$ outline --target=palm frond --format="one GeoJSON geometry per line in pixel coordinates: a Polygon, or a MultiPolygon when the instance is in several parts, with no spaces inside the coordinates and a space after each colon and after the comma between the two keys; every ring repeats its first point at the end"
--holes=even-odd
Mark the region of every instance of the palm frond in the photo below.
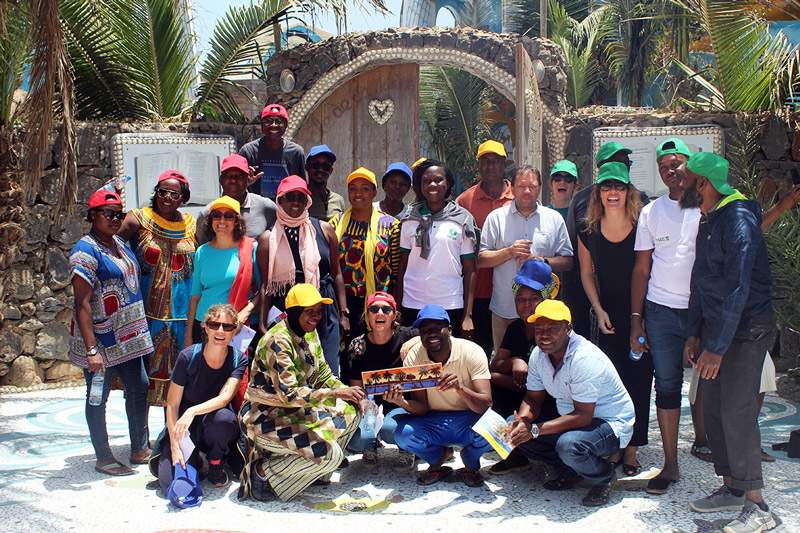
{"type": "Polygon", "coordinates": [[[7,126],[14,123],[17,105],[14,98],[16,90],[20,87],[23,77],[28,71],[32,55],[31,42],[31,18],[26,0],[19,2],[3,2],[0,6],[0,126],[7,126]]]}

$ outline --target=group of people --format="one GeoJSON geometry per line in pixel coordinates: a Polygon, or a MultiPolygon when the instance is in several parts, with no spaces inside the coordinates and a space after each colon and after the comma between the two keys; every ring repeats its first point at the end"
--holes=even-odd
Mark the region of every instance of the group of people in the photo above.
{"type": "MultiPolygon", "coordinates": [[[[337,157],[326,144],[305,150],[284,138],[289,116],[281,105],[269,104],[260,117],[263,136],[222,161],[219,182],[224,194],[201,211],[196,219],[178,209],[190,199],[190,179],[171,169],[157,179],[150,205],[124,213],[120,195],[104,187],[89,198],[90,231],[69,255],[75,305],[70,359],[84,369],[87,383],[86,414],[99,472],[123,476],[134,471],[111,453],[105,428],[105,403],[112,386],[125,386],[132,464],[150,463],[164,489],[172,479],[173,465],[208,461],[208,481],[217,487],[239,478],[241,498],[289,500],[313,483],[328,483],[333,471],[347,463],[346,450],[361,453],[364,468],[376,468],[383,443],[401,448],[393,469],[416,472],[419,460],[429,463],[416,480],[428,486],[454,474],[446,464],[459,447],[464,467],[456,474],[470,487],[484,484],[479,460],[491,445],[471,428],[490,407],[507,419],[513,453],[489,469],[496,476],[530,467],[530,459],[552,464],[557,476],[544,484],[550,490],[565,490],[586,479],[592,487],[581,503],[592,507],[609,502],[619,465],[626,477],[641,472],[636,449],[647,444],[650,396],[655,377],[656,405],[664,452],[664,468],[647,485],[648,493],[663,494],[678,480],[677,439],[685,355],[699,377],[696,449],[705,445],[724,486],[691,504],[697,512],[743,509],[726,531],[760,531],[775,525],[772,513],[762,497],[761,454],[757,421],[762,370],[775,332],[760,209],[727,184],[727,161],[714,153],[691,153],[685,142],[673,137],[657,147],[658,171],[669,193],[652,202],[631,184],[629,150],[612,141],[598,150],[596,183],[575,193],[579,181],[576,165],[566,160],[555,163],[548,178],[554,204],[545,208],[538,200],[544,183],[538,169],[523,165],[507,180],[505,148],[498,141],[484,141],[477,154],[480,182],[453,199],[456,182],[452,169],[433,159],[389,165],[380,181],[386,197],[377,202],[378,180],[372,171],[360,167],[347,176],[347,201],[326,187],[337,157]],[[367,398],[361,372],[437,363],[443,368],[437,386],[405,393],[395,386],[374,399],[386,414],[377,436],[358,427],[367,398]],[[165,406],[166,428],[151,452],[147,422],[148,405],[165,406]],[[255,331],[248,351],[230,345],[245,325],[255,331]],[[104,373],[101,402],[89,402],[93,379],[104,373]],[[187,436],[197,445],[190,457],[184,457],[179,444],[187,436]],[[417,201],[404,203],[412,189],[417,201]]],[[[769,223],[800,198],[797,187],[763,218],[769,223]]]]}

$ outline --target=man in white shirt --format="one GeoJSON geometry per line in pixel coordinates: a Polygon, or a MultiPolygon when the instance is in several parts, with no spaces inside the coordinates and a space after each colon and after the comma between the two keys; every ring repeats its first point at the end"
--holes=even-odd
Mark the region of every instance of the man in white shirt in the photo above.
{"type": "Polygon", "coordinates": [[[632,280],[631,348],[635,351],[649,350],[652,356],[655,372],[656,406],[664,453],[664,466],[661,472],[647,484],[647,493],[664,494],[672,483],[679,479],[677,455],[677,443],[683,379],[683,350],[687,337],[689,290],[692,269],[695,259],[695,245],[701,213],[698,208],[680,209],[679,200],[683,194],[680,185],[686,162],[691,154],[686,144],[678,138],[670,138],[657,147],[657,163],[660,176],[669,193],[643,207],[640,214],[635,244],[636,258],[632,280]]]}
{"type": "Polygon", "coordinates": [[[509,205],[496,209],[489,214],[483,226],[477,268],[493,268],[492,295],[490,305],[492,317],[493,344],[496,351],[499,347],[508,325],[517,318],[512,289],[512,282],[522,264],[531,259],[537,259],[550,265],[553,271],[559,272],[571,269],[573,252],[564,219],[558,212],[539,204],[538,199],[541,188],[541,179],[539,171],[530,166],[522,166],[515,172],[513,184],[514,199],[509,205]]]}

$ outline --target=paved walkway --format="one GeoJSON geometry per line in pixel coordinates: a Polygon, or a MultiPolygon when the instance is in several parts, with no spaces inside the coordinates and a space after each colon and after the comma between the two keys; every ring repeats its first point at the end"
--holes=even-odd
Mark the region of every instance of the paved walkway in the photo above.
{"type": "MultiPolygon", "coordinates": [[[[96,472],[83,411],[84,391],[80,387],[0,396],[0,531],[25,533],[58,531],[155,533],[165,531],[225,531],[255,533],[270,531],[369,531],[388,528],[398,531],[524,531],[536,528],[542,531],[644,532],[711,532],[733,517],[726,513],[699,515],[688,510],[688,502],[715,489],[720,482],[709,465],[688,454],[693,437],[687,404],[684,408],[679,444],[682,481],[666,496],[651,496],[644,493],[642,481],[623,481],[607,507],[587,510],[578,503],[587,490],[583,485],[564,493],[543,490],[544,471],[540,468],[487,478],[486,488],[472,489],[459,482],[443,482],[431,487],[417,486],[412,475],[394,473],[390,467],[396,454],[395,448],[381,449],[381,466],[376,471],[362,468],[359,455],[350,455],[351,466],[334,474],[331,486],[312,488],[290,503],[237,502],[237,483],[223,489],[205,488],[205,500],[201,507],[179,511],[144,486],[152,479],[146,466],[139,466],[138,475],[114,479],[96,472]]],[[[782,521],[779,531],[800,532],[800,460],[787,458],[785,452],[774,452],[777,462],[764,464],[767,498],[782,521]]],[[[772,453],[770,444],[788,440],[789,431],[800,426],[799,406],[768,394],[763,411],[762,427],[764,447],[772,453]]],[[[121,394],[114,391],[108,405],[108,425],[116,457],[128,460],[127,431],[121,394]]],[[[640,460],[646,469],[659,466],[662,459],[656,419],[650,425],[651,444],[641,450],[640,460]]],[[[151,432],[154,437],[163,425],[162,409],[151,409],[151,432]]],[[[493,452],[483,458],[484,468],[499,459],[493,452]]]]}

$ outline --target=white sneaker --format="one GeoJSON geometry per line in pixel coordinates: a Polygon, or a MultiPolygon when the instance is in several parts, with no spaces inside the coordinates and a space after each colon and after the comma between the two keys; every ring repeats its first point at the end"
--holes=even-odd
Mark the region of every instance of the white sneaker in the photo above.
{"type": "Polygon", "coordinates": [[[403,472],[416,470],[419,459],[414,453],[400,449],[398,458],[393,467],[394,472],[403,472]]]}
{"type": "Polygon", "coordinates": [[[732,522],[723,528],[723,533],[755,533],[770,530],[776,527],[777,524],[769,506],[765,512],[754,502],[747,500],[740,515],[732,522]]]}
{"type": "Polygon", "coordinates": [[[745,495],[739,496],[734,496],[725,484],[706,497],[698,499],[690,503],[690,508],[697,512],[704,513],[724,511],[740,511],[745,503],[745,495]]]}

